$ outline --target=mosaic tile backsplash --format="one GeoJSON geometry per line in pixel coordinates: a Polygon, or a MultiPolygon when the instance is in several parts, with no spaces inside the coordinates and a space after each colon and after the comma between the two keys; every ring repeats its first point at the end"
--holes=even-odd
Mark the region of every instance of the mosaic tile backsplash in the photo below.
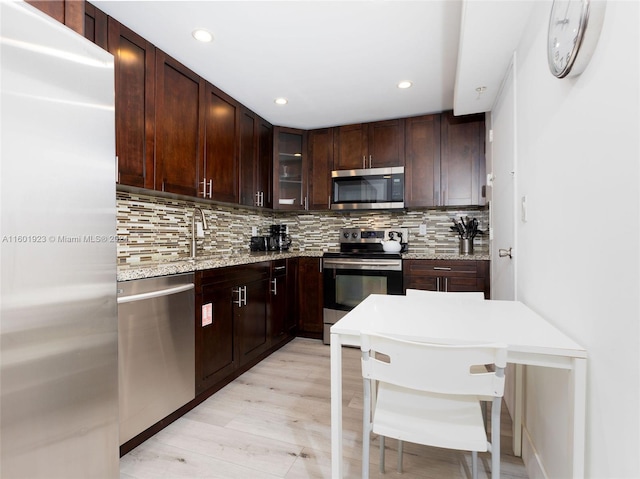
{"type": "MultiPolygon", "coordinates": [[[[413,253],[432,254],[457,254],[459,246],[458,236],[450,230],[452,217],[477,217],[481,231],[487,229],[489,218],[488,208],[414,210],[408,211],[326,212],[298,212],[258,211],[246,208],[163,198],[122,191],[117,191],[117,232],[121,239],[118,245],[118,264],[147,264],[185,259],[190,256],[192,232],[192,220],[196,206],[204,212],[209,227],[203,231],[204,237],[197,240],[197,255],[201,257],[208,256],[248,253],[252,226],[258,227],[258,235],[267,235],[271,224],[286,224],[292,239],[292,251],[324,251],[339,247],[338,229],[349,227],[380,228],[400,227],[409,229],[409,251],[413,253]],[[420,224],[426,224],[426,235],[419,235],[420,224]]],[[[488,254],[489,246],[488,235],[477,235],[474,241],[474,253],[479,254],[488,254]]]]}

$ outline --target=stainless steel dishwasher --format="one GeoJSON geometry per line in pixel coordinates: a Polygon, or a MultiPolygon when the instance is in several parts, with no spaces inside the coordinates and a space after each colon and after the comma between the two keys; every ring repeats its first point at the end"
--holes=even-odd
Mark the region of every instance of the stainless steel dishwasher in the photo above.
{"type": "Polygon", "coordinates": [[[194,328],[194,275],[190,273],[164,277],[118,282],[118,341],[120,432],[121,445],[195,398],[194,328]]]}

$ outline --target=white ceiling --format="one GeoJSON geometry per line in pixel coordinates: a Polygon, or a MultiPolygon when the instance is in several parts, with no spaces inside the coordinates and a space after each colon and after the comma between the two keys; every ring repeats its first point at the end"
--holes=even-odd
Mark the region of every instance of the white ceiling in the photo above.
{"type": "Polygon", "coordinates": [[[439,112],[454,108],[454,85],[456,114],[489,111],[520,35],[530,2],[512,2],[479,0],[371,1],[169,1],[92,0],[94,4],[275,125],[309,129],[439,112]],[[197,27],[208,29],[214,36],[214,42],[206,44],[195,41],[190,34],[197,27]],[[413,88],[401,91],[395,85],[402,80],[412,80],[413,88]],[[274,103],[275,97],[286,97],[290,103],[282,107],[274,103]],[[479,85],[488,87],[479,100],[475,90],[479,85]]]}

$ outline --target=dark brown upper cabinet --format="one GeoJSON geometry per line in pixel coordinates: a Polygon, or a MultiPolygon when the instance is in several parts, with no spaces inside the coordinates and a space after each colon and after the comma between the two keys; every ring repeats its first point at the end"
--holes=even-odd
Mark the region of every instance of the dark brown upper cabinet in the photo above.
{"type": "Polygon", "coordinates": [[[306,145],[307,137],[307,131],[281,127],[274,127],[274,152],[273,156],[274,168],[274,209],[289,210],[300,210],[306,208],[307,196],[307,173],[308,165],[306,145]]]}
{"type": "Polygon", "coordinates": [[[240,117],[240,105],[232,98],[212,85],[207,83],[205,97],[205,142],[204,163],[199,183],[199,197],[225,202],[234,203],[239,203],[238,158],[238,132],[240,117]]]}
{"type": "Polygon", "coordinates": [[[198,196],[199,171],[204,149],[204,111],[205,80],[160,50],[156,48],[155,141],[155,189],[161,191],[194,197],[198,196]]]}
{"type": "Polygon", "coordinates": [[[273,126],[269,122],[258,116],[258,129],[257,133],[258,147],[257,155],[258,160],[256,181],[257,189],[263,192],[262,207],[273,208],[273,126]]]}
{"type": "Polygon", "coordinates": [[[84,15],[84,36],[91,41],[105,50],[108,50],[108,16],[102,11],[90,3],[85,2],[84,15]]]}
{"type": "Polygon", "coordinates": [[[307,210],[326,210],[330,209],[331,186],[331,172],[334,168],[334,163],[333,159],[334,151],[333,147],[334,141],[334,128],[326,128],[309,131],[308,138],[309,161],[308,200],[307,210]]]}
{"type": "Polygon", "coordinates": [[[443,112],[441,118],[441,193],[443,206],[452,206],[485,205],[484,189],[486,172],[485,157],[485,123],[484,114],[454,116],[452,112],[443,112]]]}
{"type": "Polygon", "coordinates": [[[75,31],[81,35],[84,35],[85,23],[85,2],[81,0],[25,0],[30,4],[37,8],[51,17],[75,31]]]}
{"type": "Polygon", "coordinates": [[[273,126],[246,108],[242,108],[240,118],[239,135],[240,186],[240,204],[244,205],[270,208],[272,204],[272,190],[271,181],[272,177],[273,133],[273,126]]]}
{"type": "Polygon", "coordinates": [[[406,139],[405,186],[405,206],[410,207],[420,207],[439,206],[440,198],[440,114],[407,118],[405,123],[406,139]]]}
{"type": "Polygon", "coordinates": [[[350,169],[404,166],[404,119],[395,119],[370,123],[341,126],[337,128],[334,143],[334,170],[350,169]]]}
{"type": "Polygon", "coordinates": [[[479,206],[485,204],[484,194],[485,172],[484,136],[485,132],[484,115],[470,115],[454,117],[451,111],[440,114],[406,118],[405,203],[407,207],[479,206]]]}
{"type": "Polygon", "coordinates": [[[154,114],[155,70],[156,49],[152,44],[112,18],[108,18],[108,50],[115,58],[115,93],[116,153],[118,160],[118,182],[125,185],[154,189],[154,130],[155,118],[154,114]]]}

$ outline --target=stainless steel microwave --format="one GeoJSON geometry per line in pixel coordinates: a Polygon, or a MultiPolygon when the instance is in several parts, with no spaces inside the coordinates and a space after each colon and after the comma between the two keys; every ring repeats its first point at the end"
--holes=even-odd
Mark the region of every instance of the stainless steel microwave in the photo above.
{"type": "Polygon", "coordinates": [[[386,168],[378,168],[332,171],[332,186],[331,209],[338,210],[369,209],[385,209],[404,208],[404,167],[390,167],[386,168]]]}

